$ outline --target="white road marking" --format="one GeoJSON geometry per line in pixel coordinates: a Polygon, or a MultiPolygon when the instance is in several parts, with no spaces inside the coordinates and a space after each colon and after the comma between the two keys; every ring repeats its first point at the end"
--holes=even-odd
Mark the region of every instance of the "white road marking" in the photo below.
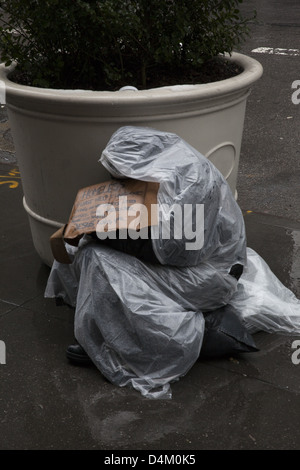
{"type": "Polygon", "coordinates": [[[272,54],[278,55],[295,56],[299,56],[300,54],[300,49],[289,49],[281,48],[263,47],[259,47],[252,50],[253,53],[272,54]]]}

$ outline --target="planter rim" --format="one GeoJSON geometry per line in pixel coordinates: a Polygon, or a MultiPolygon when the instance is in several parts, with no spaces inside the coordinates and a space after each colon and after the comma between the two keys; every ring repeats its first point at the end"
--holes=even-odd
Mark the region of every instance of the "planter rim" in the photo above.
{"type": "Polygon", "coordinates": [[[225,53],[225,58],[243,67],[243,72],[231,78],[205,84],[167,86],[142,90],[105,91],[73,90],[42,88],[35,87],[17,84],[8,78],[9,74],[13,69],[15,65],[6,68],[5,64],[0,64],[0,86],[2,89],[2,102],[8,97],[12,95],[17,98],[19,96],[27,97],[32,100],[46,100],[60,102],[72,102],[93,103],[97,106],[99,103],[112,105],[125,106],[135,103],[148,103],[149,99],[165,103],[186,100],[204,99],[215,98],[222,95],[235,93],[250,88],[252,84],[260,78],[263,72],[263,67],[257,60],[244,54],[234,52],[230,55],[225,53]]]}

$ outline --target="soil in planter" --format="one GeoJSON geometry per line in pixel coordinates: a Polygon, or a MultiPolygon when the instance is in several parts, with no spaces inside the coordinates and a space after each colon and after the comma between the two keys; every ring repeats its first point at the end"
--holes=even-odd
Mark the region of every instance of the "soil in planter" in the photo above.
{"type": "Polygon", "coordinates": [[[170,74],[170,70],[162,68],[150,70],[148,72],[147,88],[152,88],[156,87],[183,84],[202,84],[214,82],[230,78],[242,73],[243,68],[237,64],[230,61],[218,58],[209,60],[198,69],[191,68],[189,69],[179,69],[173,70],[170,74]]]}
{"type": "MultiPolygon", "coordinates": [[[[197,68],[192,67],[172,68],[159,66],[149,67],[147,70],[147,76],[146,87],[142,85],[141,74],[137,69],[133,76],[138,78],[128,83],[124,83],[120,82],[113,87],[109,87],[104,83],[97,83],[88,87],[83,83],[78,83],[75,88],[79,88],[83,89],[115,91],[126,85],[130,85],[135,86],[139,89],[185,84],[203,84],[227,79],[242,73],[243,69],[237,64],[222,58],[213,58],[197,68]]],[[[20,84],[32,86],[29,77],[16,69],[15,71],[10,74],[9,78],[13,81],[20,84]]],[[[50,86],[50,88],[57,88],[54,86],[50,86]]],[[[133,65],[132,70],[135,70],[133,65]]],[[[60,85],[58,88],[62,88],[60,85]]]]}

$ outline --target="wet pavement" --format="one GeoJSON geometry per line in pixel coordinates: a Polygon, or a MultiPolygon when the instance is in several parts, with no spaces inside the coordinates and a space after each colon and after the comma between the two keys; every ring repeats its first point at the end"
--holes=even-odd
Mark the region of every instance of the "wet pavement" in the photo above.
{"type": "MultiPolygon", "coordinates": [[[[65,357],[65,349],[73,340],[73,310],[65,306],[56,307],[54,300],[44,299],[44,291],[50,269],[41,262],[32,245],[27,218],[22,206],[22,187],[18,177],[8,175],[16,166],[1,163],[0,168],[1,181],[15,181],[17,186],[7,183],[0,186],[2,226],[1,232],[0,285],[0,339],[6,343],[6,364],[0,365],[1,390],[0,394],[1,416],[0,449],[44,449],[165,450],[190,452],[203,449],[297,449],[300,445],[299,413],[300,367],[292,363],[292,343],[297,337],[260,333],[253,335],[260,351],[224,359],[198,361],[187,375],[172,385],[173,400],[148,400],[132,389],[116,387],[105,380],[94,366],[82,367],[71,365],[65,357]]],[[[280,280],[300,297],[300,224],[284,218],[251,212],[245,214],[248,244],[264,258],[280,280]]]]}
{"type": "Polygon", "coordinates": [[[252,25],[252,33],[243,46],[241,52],[251,56],[261,63],[264,69],[263,75],[253,88],[247,102],[247,109],[241,154],[238,183],[237,188],[241,207],[260,212],[278,215],[300,221],[300,145],[299,132],[300,104],[294,104],[292,97],[296,90],[292,85],[296,80],[300,80],[300,2],[296,0],[246,0],[242,6],[243,10],[250,12],[255,8],[257,12],[256,24],[252,25]],[[273,49],[273,53],[263,53],[253,52],[260,48],[268,48],[273,49]]]}
{"type": "MultiPolygon", "coordinates": [[[[198,361],[185,377],[172,385],[173,400],[148,400],[130,388],[119,388],[107,382],[94,366],[82,367],[71,365],[65,357],[65,349],[73,340],[73,310],[65,306],[56,307],[54,300],[44,299],[44,291],[50,269],[41,262],[33,247],[27,216],[22,205],[22,186],[4,107],[0,114],[0,201],[1,221],[0,242],[0,340],[6,344],[6,364],[0,364],[0,449],[17,450],[28,449],[103,450],[104,458],[116,451],[169,451],[170,455],[183,450],[187,456],[201,450],[260,449],[292,450],[300,448],[300,366],[292,363],[293,343],[299,337],[259,332],[253,336],[260,351],[222,359],[198,361]]],[[[247,43],[245,51],[262,62],[265,68],[264,78],[253,91],[247,112],[238,187],[240,204],[244,214],[247,233],[247,244],[262,256],[279,279],[300,298],[299,130],[299,108],[290,102],[290,83],[299,77],[290,57],[258,56],[251,52],[255,47],[271,45],[259,24],[254,35],[247,43]],[[272,74],[277,62],[281,66],[275,81],[272,74]],[[285,70],[291,70],[287,78],[285,70]]],[[[278,17],[263,21],[274,24],[279,21],[278,17]]],[[[284,48],[282,35],[276,45],[284,48]]],[[[286,47],[292,47],[291,32],[286,47]]],[[[279,4],[276,0],[262,3],[272,5],[279,4]]],[[[270,25],[268,30],[273,42],[273,31],[270,25]]],[[[261,2],[250,1],[250,6],[261,2]]],[[[294,28],[296,38],[299,30],[294,28]]]]}

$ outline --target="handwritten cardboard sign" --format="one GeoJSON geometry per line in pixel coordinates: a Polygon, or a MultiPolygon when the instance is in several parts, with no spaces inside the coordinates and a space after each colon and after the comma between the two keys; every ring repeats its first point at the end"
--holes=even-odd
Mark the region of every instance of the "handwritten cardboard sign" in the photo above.
{"type": "Polygon", "coordinates": [[[63,227],[53,234],[50,240],[53,254],[56,259],[61,262],[68,263],[68,256],[65,250],[63,240],[71,244],[76,246],[83,235],[95,232],[99,234],[116,230],[129,229],[133,226],[137,231],[152,225],[157,225],[157,194],[159,187],[158,183],[140,181],[132,179],[116,180],[114,179],[81,189],[78,191],[68,223],[63,227]]]}

